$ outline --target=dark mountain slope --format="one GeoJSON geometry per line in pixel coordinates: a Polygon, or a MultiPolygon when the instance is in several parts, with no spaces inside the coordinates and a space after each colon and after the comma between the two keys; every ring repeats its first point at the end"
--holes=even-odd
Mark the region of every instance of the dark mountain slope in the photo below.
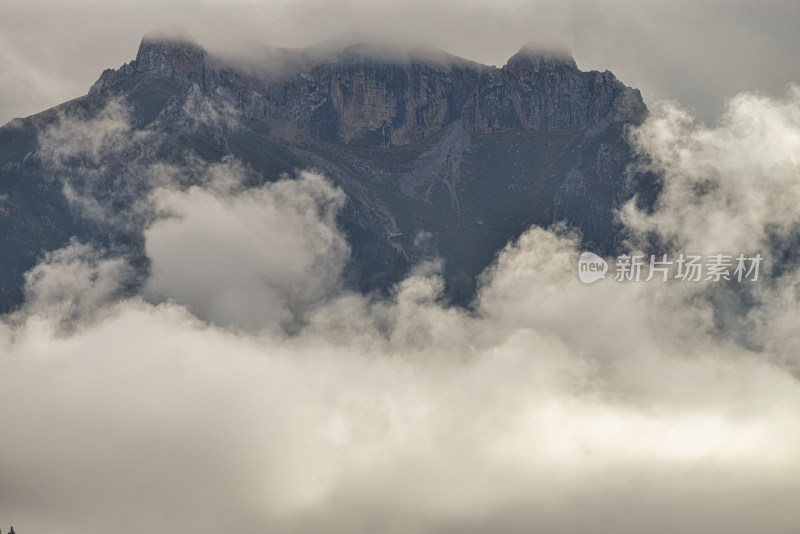
{"type": "MultiPolygon", "coordinates": [[[[194,161],[235,157],[254,171],[254,182],[273,181],[286,172],[311,167],[322,171],[348,194],[348,204],[340,219],[354,250],[347,280],[363,290],[385,289],[402,277],[413,262],[435,254],[443,257],[449,295],[464,303],[474,291],[475,276],[491,261],[497,251],[531,224],[546,225],[562,220],[579,229],[588,245],[602,251],[611,251],[621,236],[614,224],[613,209],[638,190],[635,182],[626,181],[625,170],[632,157],[624,136],[626,126],[641,121],[647,112],[639,93],[618,81],[610,72],[581,72],[571,57],[523,47],[503,68],[486,67],[436,50],[402,49],[363,43],[333,48],[269,49],[244,61],[217,58],[189,40],[144,39],[134,61],[103,73],[86,96],[27,119],[18,119],[0,129],[0,309],[7,310],[20,302],[22,276],[42,252],[62,246],[72,235],[141,255],[142,220],[124,216],[151,188],[145,169],[166,163],[189,169],[194,161]],[[65,158],[54,146],[71,143],[50,133],[73,123],[92,124],[91,148],[65,158]],[[86,203],[75,200],[91,198],[109,217],[87,217],[86,203]]],[[[192,172],[185,173],[186,185],[192,182],[192,172]]]]}

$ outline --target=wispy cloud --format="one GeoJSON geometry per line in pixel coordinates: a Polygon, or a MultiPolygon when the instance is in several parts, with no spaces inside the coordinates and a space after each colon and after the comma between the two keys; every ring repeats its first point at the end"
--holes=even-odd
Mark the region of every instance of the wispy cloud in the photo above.
{"type": "MultiPolygon", "coordinates": [[[[318,175],[307,173],[263,188],[242,189],[239,167],[228,162],[202,168],[205,185],[183,190],[170,184],[169,168],[149,201],[159,215],[144,234],[152,271],[144,293],[120,300],[114,289],[129,275],[124,263],[78,243],[50,255],[28,275],[28,307],[0,323],[0,519],[31,531],[130,532],[159,528],[183,532],[376,532],[643,532],[793,533],[797,531],[796,497],[800,489],[800,387],[797,380],[798,273],[793,263],[752,285],[755,298],[743,310],[759,346],[743,343],[717,318],[724,307],[710,284],[581,284],[575,271],[579,250],[573,237],[533,228],[505,249],[485,275],[473,311],[449,307],[440,301],[441,280],[434,269],[420,269],[400,284],[391,299],[363,296],[343,289],[336,278],[348,251],[334,223],[343,195],[318,175]]],[[[736,247],[775,249],[769,236],[788,234],[796,215],[789,209],[800,165],[792,156],[798,135],[796,92],[779,101],[747,94],[733,101],[721,123],[707,127],[673,106],[660,106],[633,139],[664,175],[666,195],[652,216],[626,211],[631,229],[656,231],[700,252],[736,247]]]]}
{"type": "Polygon", "coordinates": [[[794,56],[800,40],[793,24],[798,18],[798,4],[791,0],[766,0],[755,3],[715,0],[674,2],[619,0],[597,3],[580,0],[505,0],[496,2],[395,0],[379,3],[350,0],[256,1],[152,2],[119,2],[40,0],[33,2],[9,0],[4,5],[0,28],[3,37],[0,48],[0,123],[36,112],[84,94],[105,68],[116,67],[133,58],[141,36],[162,25],[176,25],[187,29],[201,44],[217,50],[240,49],[255,41],[275,46],[305,46],[354,31],[432,44],[457,55],[485,63],[501,65],[523,44],[533,38],[567,43],[582,68],[612,70],[624,83],[641,88],[648,103],[661,98],[676,98],[696,108],[708,119],[722,108],[723,99],[744,90],[762,90],[778,94],[786,83],[800,80],[800,70],[794,56]]]}

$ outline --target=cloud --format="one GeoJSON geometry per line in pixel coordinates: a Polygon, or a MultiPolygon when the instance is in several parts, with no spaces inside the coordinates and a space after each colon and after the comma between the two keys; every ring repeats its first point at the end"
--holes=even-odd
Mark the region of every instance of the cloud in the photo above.
{"type": "Polygon", "coordinates": [[[133,130],[131,110],[128,102],[122,98],[111,98],[97,111],[76,110],[59,112],[54,121],[40,132],[35,156],[44,167],[47,177],[60,185],[67,200],[75,212],[85,219],[126,232],[134,232],[143,225],[143,209],[138,201],[157,180],[149,171],[150,157],[155,155],[151,133],[148,129],[133,130]]]}
{"type": "Polygon", "coordinates": [[[0,399],[8,409],[0,417],[6,439],[2,440],[3,516],[29,528],[90,532],[139,530],[153,526],[194,531],[365,532],[384,526],[400,531],[526,531],[537,525],[554,532],[672,531],[675,515],[683,532],[748,532],[768,524],[775,533],[795,529],[793,495],[798,491],[797,428],[799,390],[793,377],[737,349],[708,351],[711,340],[690,331],[702,343],[679,355],[661,336],[643,284],[628,292],[608,284],[601,295],[574,280],[573,242],[534,229],[501,256],[476,315],[436,305],[437,278],[419,277],[404,281],[394,302],[371,303],[353,295],[343,295],[318,311],[304,334],[288,337],[265,333],[242,335],[198,320],[183,307],[170,303],[150,305],[137,298],[105,307],[102,319],[68,337],[58,336],[47,319],[35,314],[4,334],[0,399]]]}
{"type": "Polygon", "coordinates": [[[800,219],[796,207],[800,200],[800,89],[791,85],[783,98],[775,99],[756,93],[745,93],[732,98],[717,124],[708,127],[674,102],[657,105],[652,118],[633,134],[634,142],[649,160],[651,168],[664,176],[663,189],[653,214],[638,213],[632,202],[623,208],[621,218],[633,234],[635,244],[643,246],[649,233],[671,242],[674,250],[697,254],[763,255],[762,271],[767,271],[766,281],[737,294],[724,287],[710,293],[708,288],[702,289],[708,302],[718,297],[713,304],[718,320],[726,321],[722,334],[764,349],[765,353],[785,362],[797,372],[796,337],[786,329],[786,321],[795,316],[791,310],[796,306],[798,279],[796,245],[800,219]]]}
{"type": "Polygon", "coordinates": [[[665,172],[668,176],[655,213],[648,216],[638,213],[631,204],[625,213],[627,226],[640,231],[652,231],[675,240],[685,249],[709,253],[724,251],[748,252],[766,247],[769,235],[787,236],[797,230],[800,218],[796,208],[800,201],[800,178],[798,174],[800,146],[800,87],[792,84],[783,99],[772,99],[762,94],[746,93],[732,99],[716,125],[709,127],[699,124],[691,114],[674,102],[662,102],[655,111],[654,117],[634,133],[634,140],[656,170],[665,172]]]}
{"type": "Polygon", "coordinates": [[[84,94],[105,68],[114,68],[133,58],[141,36],[165,24],[184,27],[202,45],[219,50],[240,49],[253,40],[274,46],[303,47],[353,31],[366,31],[384,37],[432,44],[454,54],[485,63],[501,65],[531,38],[567,43],[582,69],[612,70],[625,83],[641,88],[647,102],[673,97],[699,110],[703,117],[712,118],[720,110],[724,99],[744,90],[760,89],[777,95],[788,82],[800,80],[800,70],[794,56],[799,37],[792,22],[798,18],[798,4],[790,0],[766,0],[756,3],[715,0],[674,2],[618,0],[595,3],[580,0],[504,0],[499,2],[395,0],[377,3],[354,0],[322,1],[220,1],[118,2],[42,0],[27,2],[8,0],[0,26],[3,39],[0,55],[0,123],[47,108],[84,94]]]}
{"type": "Polygon", "coordinates": [[[94,116],[83,118],[67,116],[62,112],[55,123],[42,132],[39,138],[39,146],[37,154],[44,164],[51,168],[62,169],[75,165],[76,161],[84,165],[95,167],[100,166],[109,156],[117,155],[132,144],[134,135],[130,123],[130,111],[125,103],[120,99],[112,99],[94,116]]]}
{"type": "Polygon", "coordinates": [[[101,307],[111,301],[123,297],[125,284],[136,274],[123,257],[106,257],[89,245],[72,240],[69,245],[61,249],[47,253],[41,262],[25,274],[25,313],[45,316],[67,327],[77,322],[86,321],[101,307]]]}
{"type": "Polygon", "coordinates": [[[159,220],[145,232],[146,251],[151,263],[151,277],[145,289],[146,294],[156,299],[168,298],[185,305],[199,316],[219,324],[258,328],[271,324],[287,326],[307,309],[339,288],[339,275],[349,255],[349,247],[337,228],[336,218],[345,201],[345,195],[317,174],[304,172],[295,180],[284,180],[255,189],[242,189],[240,185],[246,171],[226,162],[210,167],[210,187],[193,187],[187,190],[158,189],[151,194],[157,211],[169,213],[170,217],[159,220]]]}
{"type": "MultiPolygon", "coordinates": [[[[144,235],[152,272],[141,295],[118,292],[132,274],[124,259],[75,243],[50,255],[27,276],[27,308],[0,322],[0,518],[19,530],[127,533],[157,528],[179,532],[445,532],[666,533],[796,533],[796,498],[800,489],[800,385],[797,378],[798,271],[791,261],[751,286],[752,303],[735,309],[759,344],[742,343],[731,326],[718,323],[726,288],[710,283],[581,283],[577,275],[579,243],[566,231],[532,228],[504,249],[481,280],[479,296],[470,310],[444,305],[436,262],[423,265],[397,286],[391,299],[360,295],[342,289],[337,278],[348,249],[334,222],[344,196],[321,176],[306,172],[263,187],[243,188],[245,170],[232,161],[196,168],[201,186],[178,188],[173,170],[157,166],[151,172],[164,175],[148,201],[155,214],[144,235]]],[[[732,101],[721,123],[708,127],[674,106],[662,105],[632,138],[664,179],[664,198],[652,214],[624,211],[630,230],[670,237],[675,245],[703,252],[742,247],[774,252],[774,236],[790,235],[796,216],[789,207],[798,174],[794,143],[800,132],[796,91],[781,100],[746,94],[732,101]]]]}

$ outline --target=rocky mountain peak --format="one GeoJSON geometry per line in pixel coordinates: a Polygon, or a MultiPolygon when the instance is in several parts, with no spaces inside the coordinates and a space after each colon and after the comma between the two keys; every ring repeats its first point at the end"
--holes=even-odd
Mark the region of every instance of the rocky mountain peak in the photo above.
{"type": "Polygon", "coordinates": [[[135,60],[125,64],[118,69],[106,69],[89,90],[89,95],[97,94],[119,85],[135,76],[152,78],[167,77],[183,83],[195,83],[201,81],[205,70],[208,53],[187,34],[155,32],[151,32],[142,38],[135,60]]]}
{"type": "Polygon", "coordinates": [[[625,86],[611,72],[581,71],[566,48],[528,44],[511,57],[503,68],[488,72],[478,80],[475,97],[471,101],[466,117],[472,130],[483,133],[493,133],[517,129],[532,130],[560,130],[602,123],[636,122],[642,119],[647,110],[639,91],[625,86]]]}
{"type": "Polygon", "coordinates": [[[174,75],[179,72],[187,75],[193,73],[198,74],[202,73],[204,61],[207,55],[205,50],[188,36],[162,36],[149,34],[142,39],[135,61],[137,71],[145,71],[152,74],[174,75]]]}
{"type": "Polygon", "coordinates": [[[569,51],[565,48],[560,47],[544,46],[533,43],[527,43],[514,55],[508,61],[505,68],[520,70],[533,70],[563,68],[574,70],[578,70],[577,64],[569,51]]]}
{"type": "MultiPolygon", "coordinates": [[[[415,259],[429,256],[428,244],[418,245],[414,237],[421,231],[430,232],[445,261],[445,278],[457,298],[471,298],[475,276],[494,259],[496,252],[528,226],[564,220],[580,228],[585,238],[608,247],[615,241],[613,208],[623,202],[623,171],[628,159],[623,134],[626,124],[640,120],[647,111],[639,92],[622,84],[611,72],[581,71],[569,54],[526,45],[501,68],[485,66],[416,45],[398,47],[381,41],[352,41],[341,46],[331,43],[296,49],[247,46],[251,54],[223,56],[207,51],[188,36],[172,33],[149,34],[142,40],[135,58],[118,69],[104,71],[87,96],[65,104],[61,111],[93,131],[101,110],[119,111],[116,101],[123,101],[131,134],[103,135],[102,156],[76,157],[57,167],[77,193],[107,210],[109,222],[148,193],[152,164],[194,167],[195,157],[211,163],[231,156],[254,170],[253,179],[275,180],[296,168],[319,168],[349,195],[342,225],[350,232],[354,261],[350,275],[367,290],[388,289],[415,259]]],[[[0,310],[22,298],[23,276],[41,250],[60,247],[74,233],[84,239],[106,239],[109,229],[73,217],[76,211],[52,184],[55,167],[37,154],[36,131],[55,120],[51,111],[0,133],[0,180],[20,185],[21,218],[0,217],[0,235],[19,236],[13,269],[0,269],[0,310]],[[62,206],[56,214],[48,206],[62,206]]],[[[107,239],[142,243],[138,234],[107,239]]]]}
{"type": "Polygon", "coordinates": [[[386,147],[407,144],[442,131],[448,124],[461,119],[468,132],[489,133],[513,130],[558,130],[595,124],[638,121],[647,110],[638,91],[621,84],[610,72],[581,71],[566,48],[526,44],[499,70],[446,53],[436,48],[372,38],[345,38],[302,49],[284,50],[248,60],[248,66],[210,54],[185,33],[174,31],[147,34],[141,43],[135,60],[116,70],[106,70],[90,91],[90,95],[115,87],[127,92],[133,87],[174,82],[168,91],[178,91],[170,101],[206,99],[209,106],[252,120],[279,122],[295,127],[314,138],[354,145],[386,147]]]}

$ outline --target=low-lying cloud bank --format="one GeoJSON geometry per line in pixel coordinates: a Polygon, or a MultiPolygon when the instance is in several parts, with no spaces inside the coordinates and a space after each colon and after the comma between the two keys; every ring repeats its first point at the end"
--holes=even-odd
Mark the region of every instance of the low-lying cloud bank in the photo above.
{"type": "Polygon", "coordinates": [[[21,532],[130,533],[156,529],[177,532],[344,532],[793,533],[800,527],[795,505],[800,494],[800,420],[798,271],[793,263],[774,270],[776,243],[792,239],[800,214],[792,209],[800,192],[800,95],[793,89],[782,102],[746,94],[734,100],[718,126],[704,126],[674,105],[661,105],[633,139],[665,177],[663,201],[650,216],[626,207],[623,215],[638,246],[647,234],[668,238],[679,251],[707,254],[761,251],[771,268],[741,296],[740,286],[704,282],[580,284],[576,268],[579,249],[570,235],[533,228],[507,247],[484,276],[474,311],[448,307],[439,298],[442,283],[433,266],[424,266],[398,286],[392,299],[361,296],[342,289],[338,278],[349,251],[334,222],[343,194],[313,172],[256,189],[244,189],[234,162],[210,168],[203,188],[158,188],[149,200],[157,216],[144,235],[153,271],[139,296],[119,298],[132,272],[123,259],[107,256],[78,243],[50,255],[28,275],[26,309],[0,322],[0,518],[21,532]]]}

